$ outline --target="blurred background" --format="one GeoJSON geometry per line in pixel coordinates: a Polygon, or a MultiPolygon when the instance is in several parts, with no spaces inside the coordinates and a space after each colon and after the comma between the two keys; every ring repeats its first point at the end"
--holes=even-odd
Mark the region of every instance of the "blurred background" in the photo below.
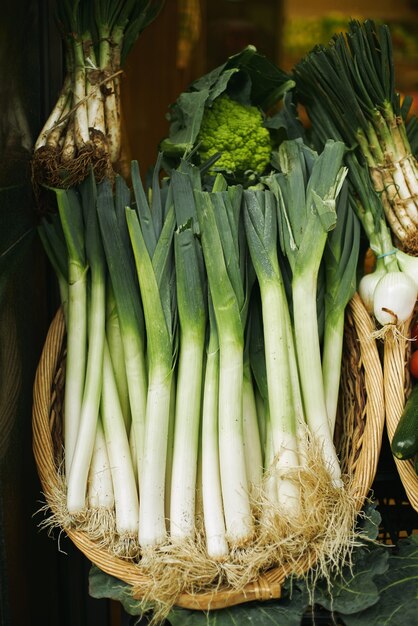
{"type": "MultiPolygon", "coordinates": [[[[62,44],[54,19],[54,0],[4,0],[0,23],[0,424],[0,626],[59,626],[116,626],[128,623],[118,604],[107,600],[93,600],[88,593],[89,564],[64,536],[51,537],[38,527],[43,518],[41,490],[32,453],[31,411],[33,381],[48,327],[58,305],[57,285],[38,241],[30,172],[30,159],[34,141],[56,100],[64,75],[62,44]]],[[[418,0],[367,0],[346,2],[342,0],[257,0],[168,0],[158,18],[142,33],[128,59],[122,81],[123,127],[126,158],[136,158],[144,173],[155,162],[159,141],[168,133],[167,110],[191,81],[225,61],[228,56],[251,44],[287,71],[300,57],[317,43],[326,43],[334,32],[345,29],[349,18],[373,18],[390,24],[394,46],[397,88],[401,93],[414,96],[414,112],[418,114],[418,0]]],[[[382,539],[392,542],[409,526],[408,507],[404,506],[404,494],[391,460],[384,447],[375,486],[383,517],[382,539]],[[396,505],[396,519],[392,513],[396,505]]]]}

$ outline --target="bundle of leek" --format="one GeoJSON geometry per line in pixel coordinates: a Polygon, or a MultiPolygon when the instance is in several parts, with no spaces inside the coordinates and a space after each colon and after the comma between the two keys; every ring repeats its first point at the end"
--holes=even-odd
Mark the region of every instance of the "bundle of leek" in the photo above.
{"type": "Polygon", "coordinates": [[[67,329],[67,358],[64,423],[65,475],[63,483],[64,523],[75,525],[115,553],[135,559],[150,579],[153,597],[163,598],[165,606],[185,588],[193,588],[195,571],[203,588],[221,580],[240,586],[242,577],[254,576],[289,555],[297,561],[306,552],[306,536],[320,524],[325,537],[333,539],[314,546],[312,553],[333,561],[327,550],[349,548],[355,509],[345,486],[333,440],[333,423],[340,376],[329,375],[339,368],[326,355],[341,359],[343,310],[353,290],[358,248],[358,230],[347,200],[346,169],[342,166],[344,144],[330,140],[319,155],[298,140],[284,142],[275,158],[276,169],[255,189],[232,186],[218,173],[211,190],[203,190],[200,170],[184,159],[167,179],[160,180],[161,154],[155,166],[150,188],[143,186],[137,161],[131,164],[132,191],[120,177],[96,183],[93,173],[75,190],[56,189],[59,213],[44,219],[39,231],[59,282],[67,329]],[[318,309],[318,275],[324,266],[325,296],[329,298],[321,352],[318,309]],[[313,494],[322,506],[311,517],[313,494]]]}
{"type": "Polygon", "coordinates": [[[164,4],[164,0],[124,0],[120,2],[93,0],[66,0],[57,3],[57,20],[65,45],[66,76],[56,103],[35,143],[32,166],[34,183],[58,187],[71,187],[84,179],[92,167],[98,181],[118,170],[121,153],[121,108],[120,89],[121,69],[136,39],[146,26],[155,19],[164,4]]]}
{"type": "Polygon", "coordinates": [[[293,71],[297,91],[309,114],[316,124],[326,123],[327,118],[332,121],[341,139],[355,151],[361,164],[368,167],[375,190],[380,195],[388,223],[401,248],[415,255],[418,249],[417,231],[418,221],[418,167],[410,145],[400,102],[400,94],[396,91],[391,37],[388,26],[375,24],[371,19],[361,23],[352,19],[348,32],[334,35],[328,46],[317,46],[296,65],[293,71]]]}
{"type": "MultiPolygon", "coordinates": [[[[333,443],[333,434],[339,385],[339,372],[342,350],[344,310],[354,291],[359,244],[359,232],[347,203],[347,193],[342,194],[338,207],[337,200],[343,187],[347,171],[342,165],[345,147],[343,143],[329,140],[319,156],[300,140],[284,141],[278,150],[277,161],[280,171],[267,177],[266,182],[278,200],[279,239],[282,252],[286,257],[290,270],[291,307],[295,356],[291,352],[291,332],[287,321],[286,329],[290,370],[296,370],[292,363],[296,360],[300,381],[300,391],[305,418],[312,437],[319,439],[333,481],[336,486],[341,484],[340,466],[333,443]],[[318,277],[322,264],[325,264],[325,296],[326,300],[323,349],[321,345],[317,298],[319,287],[318,277]],[[337,376],[333,376],[332,368],[337,368],[337,376]],[[340,223],[337,218],[337,206],[339,210],[340,223]],[[329,354],[337,357],[335,361],[329,354]]],[[[266,335],[265,346],[271,340],[266,335]]],[[[293,385],[294,399],[298,397],[293,385]]],[[[296,373],[291,380],[296,380],[296,373]]]]}

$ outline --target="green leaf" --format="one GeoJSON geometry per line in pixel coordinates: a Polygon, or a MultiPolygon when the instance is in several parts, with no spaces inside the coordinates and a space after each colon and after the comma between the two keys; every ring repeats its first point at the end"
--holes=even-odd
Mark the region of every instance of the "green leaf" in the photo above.
{"type": "Polygon", "coordinates": [[[333,580],[332,589],[328,589],[326,583],[322,583],[316,588],[314,599],[316,603],[331,611],[340,613],[345,615],[352,614],[362,611],[376,604],[380,598],[379,590],[375,580],[376,576],[382,574],[388,569],[389,551],[381,546],[375,546],[369,549],[363,548],[357,552],[352,571],[346,568],[342,575],[333,580]]]}
{"type": "Polygon", "coordinates": [[[296,85],[293,80],[266,57],[258,52],[254,46],[248,46],[240,52],[228,58],[226,62],[193,82],[177,99],[171,106],[168,117],[170,123],[169,136],[162,141],[160,147],[165,157],[179,157],[186,154],[192,150],[199,132],[205,107],[211,105],[215,99],[227,91],[238,101],[250,105],[256,105],[266,110],[296,85]]]}
{"type": "Polygon", "coordinates": [[[228,608],[215,610],[208,613],[175,608],[170,613],[168,617],[171,626],[271,626],[300,626],[302,618],[306,608],[306,596],[300,589],[295,589],[291,598],[284,598],[274,602],[259,602],[249,603],[228,608]]]}
{"type": "Polygon", "coordinates": [[[379,601],[364,611],[357,614],[344,615],[345,626],[403,626],[416,624],[418,612],[418,537],[414,535],[399,542],[398,547],[394,549],[395,553],[389,556],[387,570],[374,579],[380,596],[379,601]]]}
{"type": "Polygon", "coordinates": [[[89,594],[92,598],[99,599],[109,599],[120,602],[125,612],[132,616],[141,615],[144,611],[140,607],[138,600],[134,599],[131,592],[132,588],[126,583],[118,579],[103,572],[94,565],[90,568],[89,577],[89,594]]]}

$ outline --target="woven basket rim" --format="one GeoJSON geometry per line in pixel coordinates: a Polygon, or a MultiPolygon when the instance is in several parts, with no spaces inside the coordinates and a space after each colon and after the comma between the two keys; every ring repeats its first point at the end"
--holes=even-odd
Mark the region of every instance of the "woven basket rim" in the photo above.
{"type": "MultiPolygon", "coordinates": [[[[376,472],[382,438],[384,422],[383,377],[379,356],[375,341],[371,337],[373,329],[370,318],[356,293],[348,305],[357,334],[361,338],[360,347],[365,373],[365,384],[368,389],[367,401],[368,409],[353,484],[361,508],[370,490],[376,472]]],[[[36,372],[33,393],[32,427],[33,431],[33,451],[38,472],[47,505],[51,507],[51,495],[59,486],[58,470],[54,456],[54,444],[51,433],[50,414],[53,403],[51,391],[61,361],[65,339],[65,324],[62,310],[58,309],[50,325],[36,372]]],[[[221,608],[254,600],[268,600],[280,598],[282,584],[290,573],[290,567],[284,564],[273,568],[262,574],[255,582],[248,583],[241,591],[223,587],[212,592],[203,592],[199,594],[181,593],[174,604],[182,608],[205,610],[221,608]]],[[[63,527],[64,531],[70,539],[85,556],[101,570],[131,585],[138,589],[144,577],[135,564],[111,554],[105,549],[97,545],[83,532],[71,528],[63,527]]],[[[299,566],[301,574],[312,565],[308,558],[299,566]]],[[[135,597],[140,597],[139,591],[135,597]]]]}

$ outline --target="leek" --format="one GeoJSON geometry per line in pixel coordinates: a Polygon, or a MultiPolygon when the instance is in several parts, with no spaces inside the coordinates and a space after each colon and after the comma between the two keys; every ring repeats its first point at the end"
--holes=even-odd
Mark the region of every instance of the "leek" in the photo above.
{"type": "Polygon", "coordinates": [[[207,345],[206,364],[205,368],[202,413],[201,450],[202,480],[202,494],[206,549],[210,557],[219,560],[225,559],[228,555],[228,548],[222,498],[221,478],[219,460],[219,430],[218,425],[219,403],[219,344],[212,303],[209,298],[209,335],[207,345]]]}
{"type": "Polygon", "coordinates": [[[203,252],[219,339],[219,450],[222,493],[227,539],[232,546],[243,545],[251,539],[254,530],[250,504],[248,480],[246,472],[243,436],[243,409],[242,404],[243,388],[244,325],[241,316],[245,303],[244,287],[236,249],[238,242],[238,213],[240,205],[241,188],[234,187],[225,192],[219,191],[210,192],[196,191],[197,209],[203,252]]]}
{"type": "MultiPolygon", "coordinates": [[[[126,217],[136,264],[137,275],[143,301],[147,341],[148,380],[143,448],[143,462],[140,474],[140,492],[141,500],[139,516],[139,541],[142,548],[155,547],[166,540],[166,473],[173,371],[175,356],[175,323],[173,305],[172,282],[169,275],[175,220],[173,205],[168,211],[160,234],[155,232],[150,215],[149,206],[143,188],[135,162],[132,169],[136,194],[136,208],[126,208],[126,217]]],[[[171,205],[171,195],[167,200],[171,205]]]]}
{"type": "Polygon", "coordinates": [[[91,175],[81,186],[82,205],[85,218],[85,233],[87,260],[90,269],[89,276],[88,330],[87,334],[88,342],[87,361],[82,401],[80,409],[78,432],[69,474],[67,478],[67,508],[70,513],[77,513],[84,510],[86,503],[87,481],[90,464],[94,446],[101,395],[103,354],[105,337],[105,296],[106,275],[104,255],[97,218],[96,207],[96,191],[94,179],[91,175]]]}
{"type": "Polygon", "coordinates": [[[66,191],[57,189],[56,194],[60,219],[67,246],[68,260],[67,352],[66,369],[66,391],[64,401],[64,416],[65,474],[69,476],[77,439],[84,388],[87,353],[87,280],[88,268],[86,259],[82,207],[76,191],[72,189],[66,191]]]}
{"type": "MultiPolygon", "coordinates": [[[[138,458],[133,461],[140,476],[142,467],[147,389],[147,374],[145,358],[145,334],[143,313],[140,295],[130,257],[130,251],[124,246],[123,232],[119,226],[116,208],[120,203],[118,197],[114,198],[110,182],[106,180],[98,185],[97,209],[107,264],[113,291],[115,298],[122,339],[129,398],[132,421],[131,425],[134,449],[138,458]]],[[[121,195],[124,190],[117,186],[116,193],[121,195]]]]}
{"type": "Polygon", "coordinates": [[[337,214],[337,222],[335,227],[328,235],[323,257],[325,272],[325,313],[324,334],[322,348],[322,365],[323,381],[327,414],[331,431],[333,435],[337,413],[343,353],[343,341],[346,306],[356,291],[357,269],[360,241],[360,225],[350,202],[348,181],[345,181],[337,200],[336,210],[337,214]]]}
{"type": "Polygon", "coordinates": [[[299,465],[296,418],[293,403],[293,385],[290,370],[288,346],[292,332],[289,311],[277,255],[277,228],[276,205],[273,193],[268,190],[258,191],[245,190],[244,195],[244,213],[247,238],[252,260],[257,274],[261,297],[267,382],[267,394],[269,410],[271,444],[273,448],[273,456],[277,461],[275,467],[278,483],[278,495],[277,500],[281,508],[288,513],[295,514],[299,513],[300,495],[297,483],[289,477],[289,470],[297,470],[299,465]]]}
{"type": "Polygon", "coordinates": [[[171,181],[177,226],[174,236],[177,300],[180,335],[177,374],[175,424],[171,490],[170,519],[170,533],[172,539],[194,538],[195,530],[195,508],[196,478],[201,409],[201,396],[206,326],[206,287],[202,252],[194,232],[195,222],[197,218],[191,179],[186,173],[172,171],[171,181]]]}
{"type": "Polygon", "coordinates": [[[317,279],[328,234],[336,225],[336,198],[340,191],[347,172],[342,163],[345,147],[342,142],[328,141],[319,156],[299,140],[282,142],[277,157],[281,170],[270,182],[279,202],[279,226],[281,230],[280,241],[292,269],[292,300],[294,335],[304,412],[311,435],[320,443],[326,463],[335,486],[341,486],[341,471],[328,420],[322,374],[321,350],[318,327],[317,300],[317,279]]]}
{"type": "Polygon", "coordinates": [[[97,0],[61,0],[56,7],[56,16],[60,34],[65,45],[65,76],[63,86],[55,104],[36,141],[32,162],[34,184],[58,187],[72,187],[88,177],[91,168],[99,182],[121,168],[121,104],[120,87],[121,69],[138,36],[158,15],[164,4],[164,0],[122,0],[117,2],[97,0]]]}

